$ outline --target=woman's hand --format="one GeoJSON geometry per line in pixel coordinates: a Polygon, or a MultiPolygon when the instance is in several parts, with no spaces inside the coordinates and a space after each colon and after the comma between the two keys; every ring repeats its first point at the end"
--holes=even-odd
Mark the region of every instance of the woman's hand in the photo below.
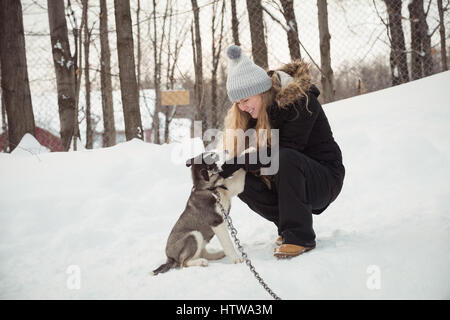
{"type": "Polygon", "coordinates": [[[218,174],[224,178],[228,178],[235,172],[241,168],[248,172],[249,171],[255,171],[265,167],[270,167],[271,165],[270,161],[266,164],[261,162],[257,151],[253,151],[255,152],[246,153],[238,157],[233,158],[225,162],[221,167],[222,171],[218,174]]]}

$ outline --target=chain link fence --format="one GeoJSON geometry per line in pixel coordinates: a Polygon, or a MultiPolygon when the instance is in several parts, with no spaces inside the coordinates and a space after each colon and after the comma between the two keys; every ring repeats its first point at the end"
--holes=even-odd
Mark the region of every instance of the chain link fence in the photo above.
{"type": "MultiPolygon", "coordinates": [[[[183,1],[169,0],[156,2],[132,0],[130,4],[141,117],[146,141],[155,142],[155,108],[159,122],[159,143],[179,141],[191,134],[190,127],[192,118],[182,110],[187,106],[162,106],[158,101],[155,86],[160,90],[189,90],[192,105],[198,104],[200,99],[203,106],[202,120],[209,127],[220,127],[226,112],[230,105],[225,89],[227,68],[226,48],[233,43],[240,44],[244,53],[268,69],[275,69],[299,56],[310,63],[314,83],[322,90],[322,77],[325,73],[324,57],[328,55],[333,78],[332,97],[329,102],[389,87],[447,70],[449,46],[447,41],[450,33],[449,1],[418,0],[357,0],[277,1],[241,0],[231,1],[213,0],[183,1]],[[324,22],[329,32],[329,50],[323,30],[324,22]],[[324,20],[323,4],[327,8],[324,20]]],[[[57,137],[60,130],[55,72],[53,62],[46,0],[23,0],[22,5],[29,79],[36,126],[57,137]]],[[[94,148],[101,147],[103,129],[100,75],[101,64],[100,51],[100,6],[98,0],[88,0],[88,26],[90,33],[89,49],[90,103],[94,135],[94,148]]],[[[114,11],[113,1],[107,1],[108,32],[111,55],[111,65],[116,143],[126,140],[121,100],[114,11]]],[[[72,15],[68,9],[66,18],[73,56],[75,47],[72,32],[81,20],[82,1],[71,1],[72,15]]],[[[85,142],[86,128],[86,96],[84,72],[81,81],[79,105],[79,121],[81,137],[85,142]]],[[[6,128],[6,119],[2,111],[2,130],[6,128]]]]}

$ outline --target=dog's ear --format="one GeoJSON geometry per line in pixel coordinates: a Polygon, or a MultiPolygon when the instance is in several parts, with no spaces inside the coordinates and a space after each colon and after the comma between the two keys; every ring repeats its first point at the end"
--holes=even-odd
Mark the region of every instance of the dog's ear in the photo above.
{"type": "Polygon", "coordinates": [[[214,164],[220,159],[218,154],[215,152],[206,152],[202,154],[203,163],[207,164],[208,165],[214,164]]]}
{"type": "Polygon", "coordinates": [[[189,167],[194,163],[194,158],[192,158],[186,161],[186,166],[189,167]]]}
{"type": "Polygon", "coordinates": [[[204,180],[209,182],[209,177],[208,170],[206,169],[201,169],[200,172],[204,180]]]}

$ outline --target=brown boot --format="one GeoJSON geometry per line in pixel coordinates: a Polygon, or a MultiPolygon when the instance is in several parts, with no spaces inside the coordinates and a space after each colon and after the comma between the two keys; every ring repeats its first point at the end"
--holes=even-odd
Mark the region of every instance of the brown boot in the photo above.
{"type": "Polygon", "coordinates": [[[294,257],[311,250],[315,248],[315,246],[313,247],[304,247],[299,245],[287,244],[283,244],[278,248],[274,248],[274,256],[278,258],[285,258],[294,257]]]}

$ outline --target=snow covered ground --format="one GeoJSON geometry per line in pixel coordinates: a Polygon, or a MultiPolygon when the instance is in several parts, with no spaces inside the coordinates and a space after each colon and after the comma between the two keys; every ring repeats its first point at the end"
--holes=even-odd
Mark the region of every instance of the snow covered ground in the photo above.
{"type": "MultiPolygon", "coordinates": [[[[80,299],[271,299],[254,278],[245,264],[234,265],[225,259],[213,262],[207,268],[197,267],[175,270],[153,277],[147,273],[165,261],[164,248],[170,230],[184,208],[191,188],[190,173],[183,163],[188,156],[202,151],[198,140],[189,140],[184,144],[154,145],[135,140],[109,148],[65,153],[47,153],[34,144],[32,137],[25,137],[22,148],[11,154],[0,154],[0,299],[47,299],[51,298],[80,299]]],[[[238,198],[234,199],[231,214],[242,243],[257,270],[272,289],[284,299],[450,299],[450,256],[448,248],[450,241],[450,92],[447,87],[450,82],[450,71],[400,86],[329,104],[324,106],[335,137],[342,149],[347,172],[341,196],[321,215],[313,217],[318,244],[315,250],[290,260],[276,260],[272,254],[276,232],[274,226],[251,211],[238,198]]],[[[219,242],[214,238],[208,247],[219,250],[219,242]]]]}

